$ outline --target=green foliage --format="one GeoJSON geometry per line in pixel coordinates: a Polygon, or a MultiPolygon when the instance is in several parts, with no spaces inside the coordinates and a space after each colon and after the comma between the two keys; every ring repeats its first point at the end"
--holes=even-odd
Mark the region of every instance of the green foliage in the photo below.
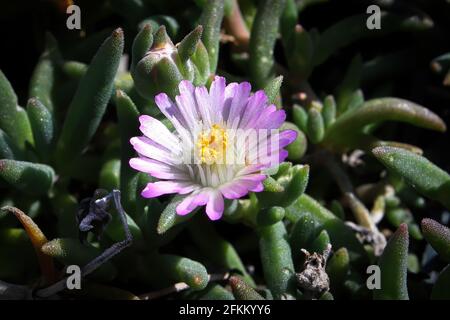
{"type": "Polygon", "coordinates": [[[379,265],[381,272],[380,276],[381,280],[381,288],[374,291],[374,298],[378,300],[393,300],[391,299],[405,300],[409,300],[406,274],[407,276],[408,245],[409,246],[408,228],[406,224],[401,224],[397,230],[389,241],[379,261],[379,265]]]}
{"type": "MultiPolygon", "coordinates": [[[[124,239],[123,225],[116,210],[109,207],[112,217],[101,238],[90,235],[85,243],[80,243],[77,217],[83,197],[92,196],[94,189],[120,190],[125,222],[133,237],[132,245],[86,277],[80,297],[90,299],[103,298],[137,299],[150,290],[149,299],[158,297],[217,300],[322,299],[405,299],[428,296],[432,299],[450,299],[450,254],[450,231],[444,224],[450,204],[450,184],[443,138],[450,99],[433,77],[450,86],[450,54],[442,52],[431,61],[424,60],[443,48],[435,45],[436,30],[446,30],[432,25],[430,7],[416,1],[382,12],[381,30],[368,30],[365,12],[350,17],[342,13],[348,4],[328,2],[329,10],[341,5],[332,24],[324,19],[323,0],[198,1],[193,2],[149,1],[96,1],[90,5],[100,13],[84,20],[82,36],[46,33],[44,48],[33,48],[44,39],[28,40],[29,54],[41,53],[25,62],[36,61],[28,82],[4,68],[0,73],[0,206],[18,206],[46,232],[50,238],[39,248],[26,237],[29,231],[19,228],[15,219],[0,210],[0,280],[27,284],[33,290],[43,285],[46,271],[40,270],[36,255],[56,262],[57,272],[72,264],[83,266],[124,239]],[[161,121],[173,132],[175,127],[156,107],[154,97],[163,91],[174,101],[182,79],[208,88],[216,75],[225,76],[227,83],[251,81],[253,93],[262,88],[269,102],[287,113],[280,130],[295,130],[297,137],[287,148],[287,161],[265,172],[264,189],[239,199],[226,199],[223,220],[215,222],[206,219],[203,206],[182,217],[175,210],[186,195],[166,195],[148,200],[140,195],[144,187],[156,180],[131,168],[128,162],[137,155],[129,140],[140,135],[140,115],[148,115],[161,121]],[[331,247],[331,253],[322,269],[329,277],[329,290],[312,295],[294,280],[306,267],[305,251],[321,256],[331,247]],[[375,263],[381,268],[381,289],[367,289],[367,267],[375,263]],[[388,35],[396,40],[406,35],[396,52],[386,44],[388,35]],[[98,29],[111,21],[119,21],[121,28],[98,29]],[[423,249],[427,242],[435,250],[436,260],[423,249]],[[425,64],[431,66],[431,75],[422,70],[425,64]],[[418,127],[404,131],[403,123],[418,127]],[[421,129],[433,130],[423,137],[421,129]],[[424,30],[435,36],[424,37],[424,30]],[[420,53],[414,44],[420,42],[420,53]]],[[[66,291],[53,298],[78,298],[77,293],[66,291]]],[[[24,64],[23,60],[4,63],[24,64]]],[[[40,28],[35,37],[45,34],[40,28]]]]}

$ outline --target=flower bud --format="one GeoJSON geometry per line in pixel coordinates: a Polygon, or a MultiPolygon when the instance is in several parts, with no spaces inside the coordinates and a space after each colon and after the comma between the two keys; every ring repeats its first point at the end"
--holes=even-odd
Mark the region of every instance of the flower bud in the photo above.
{"type": "Polygon", "coordinates": [[[202,47],[200,40],[202,32],[202,27],[198,26],[178,44],[174,45],[167,33],[165,27],[161,26],[154,35],[153,43],[151,47],[137,63],[132,75],[138,92],[144,97],[148,99],[153,99],[155,95],[161,92],[165,92],[173,98],[178,94],[178,85],[181,80],[188,80],[201,84],[205,83],[209,74],[205,75],[203,65],[194,65],[193,58],[195,55],[197,64],[205,64],[205,59],[201,53],[202,47]]]}

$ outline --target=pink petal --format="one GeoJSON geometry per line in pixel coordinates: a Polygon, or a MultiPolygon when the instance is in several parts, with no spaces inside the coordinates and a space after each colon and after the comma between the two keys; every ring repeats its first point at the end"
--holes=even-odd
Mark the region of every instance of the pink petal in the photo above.
{"type": "Polygon", "coordinates": [[[201,206],[206,204],[208,200],[208,193],[203,191],[202,191],[201,192],[192,194],[183,199],[183,201],[176,207],[176,211],[178,215],[185,215],[193,211],[196,207],[201,206]]]}
{"type": "Polygon", "coordinates": [[[279,138],[279,147],[282,148],[288,145],[294,141],[297,137],[297,132],[294,130],[292,130],[288,129],[290,130],[285,130],[280,133],[279,138]]]}
{"type": "Polygon", "coordinates": [[[182,127],[187,127],[186,121],[178,108],[165,93],[161,93],[155,96],[155,102],[160,110],[171,122],[174,126],[177,131],[182,130],[182,127]]]}
{"type": "Polygon", "coordinates": [[[247,82],[243,82],[238,85],[235,94],[231,103],[230,109],[229,116],[227,120],[229,124],[234,122],[236,118],[240,118],[245,110],[245,106],[247,105],[249,95],[251,90],[251,85],[247,82]]]}
{"type": "Polygon", "coordinates": [[[211,111],[211,122],[217,123],[222,120],[221,113],[223,108],[226,82],[224,77],[216,76],[210,87],[209,96],[210,94],[211,106],[212,106],[211,111]]]}
{"type": "Polygon", "coordinates": [[[222,106],[223,107],[219,110],[221,114],[220,120],[227,121],[229,114],[233,98],[236,94],[238,86],[238,84],[236,83],[231,83],[226,86],[224,93],[224,100],[222,106]]]}
{"type": "Polygon", "coordinates": [[[156,119],[150,116],[146,115],[142,115],[139,117],[140,125],[140,131],[147,137],[152,140],[157,142],[161,145],[169,147],[171,149],[180,149],[179,143],[180,144],[179,140],[175,137],[163,123],[156,119]]]}
{"type": "Polygon", "coordinates": [[[266,175],[260,174],[253,174],[251,175],[243,176],[239,178],[220,187],[220,191],[226,199],[237,199],[242,197],[246,195],[250,191],[256,191],[261,189],[261,183],[266,177],[266,175]]]}
{"type": "Polygon", "coordinates": [[[138,153],[146,157],[157,160],[161,162],[172,164],[176,164],[181,161],[177,156],[167,149],[163,147],[151,140],[145,137],[134,137],[130,139],[130,142],[138,153]]]}
{"type": "Polygon", "coordinates": [[[190,178],[188,174],[177,168],[168,164],[151,159],[143,157],[135,158],[130,159],[129,164],[133,169],[146,173],[147,173],[156,178],[161,179],[189,180],[190,178]]]}
{"type": "Polygon", "coordinates": [[[207,127],[209,127],[214,124],[212,122],[213,120],[215,124],[215,121],[216,117],[212,117],[211,114],[212,114],[211,99],[206,88],[204,87],[196,87],[195,90],[195,97],[198,109],[204,124],[207,127]]]}
{"type": "Polygon", "coordinates": [[[223,214],[224,208],[224,201],[223,197],[221,193],[217,191],[210,191],[209,194],[208,201],[206,207],[206,212],[208,216],[211,220],[217,220],[221,218],[223,214]]]}
{"type": "Polygon", "coordinates": [[[193,129],[200,118],[198,112],[194,95],[195,88],[192,83],[186,80],[184,80],[179,83],[179,87],[180,95],[177,95],[175,99],[177,103],[178,108],[186,121],[186,123],[189,127],[189,128],[193,129]]]}
{"type": "Polygon", "coordinates": [[[196,186],[189,182],[167,181],[158,181],[153,183],[148,183],[144,189],[141,193],[142,196],[146,198],[152,198],[157,197],[164,194],[177,193],[187,193],[192,191],[196,186]]]}
{"type": "Polygon", "coordinates": [[[242,128],[247,128],[247,126],[252,119],[255,118],[257,119],[264,108],[266,107],[267,103],[267,97],[264,91],[263,90],[259,90],[253,94],[249,99],[243,115],[239,126],[242,128]]]}

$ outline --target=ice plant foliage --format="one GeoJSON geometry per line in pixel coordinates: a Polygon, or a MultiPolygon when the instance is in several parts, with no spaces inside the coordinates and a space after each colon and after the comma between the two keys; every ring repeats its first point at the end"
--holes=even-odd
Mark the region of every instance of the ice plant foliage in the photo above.
{"type": "Polygon", "coordinates": [[[270,170],[274,168],[287,157],[288,153],[283,148],[295,140],[297,133],[293,130],[278,131],[286,117],[285,112],[268,103],[267,97],[263,90],[251,94],[251,85],[247,82],[226,84],[224,77],[216,77],[209,90],[205,87],[194,87],[192,83],[186,80],[179,83],[179,93],[174,102],[163,92],[155,96],[155,101],[161,111],[171,122],[175,129],[173,133],[157,119],[144,115],[139,118],[143,136],[133,137],[130,141],[139,156],[130,160],[130,167],[149,174],[161,181],[148,183],[142,193],[143,197],[151,198],[166,194],[186,194],[184,200],[178,205],[176,210],[179,215],[186,215],[199,206],[206,205],[206,213],[211,220],[216,220],[222,217],[224,209],[224,199],[238,199],[251,192],[259,192],[263,190],[263,181],[270,170]]]}

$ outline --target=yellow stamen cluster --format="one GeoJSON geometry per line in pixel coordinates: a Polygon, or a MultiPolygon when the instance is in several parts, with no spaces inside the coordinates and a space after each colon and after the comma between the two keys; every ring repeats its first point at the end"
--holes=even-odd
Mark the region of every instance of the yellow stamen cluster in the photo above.
{"type": "Polygon", "coordinates": [[[228,138],[226,130],[222,128],[219,124],[215,124],[208,130],[202,131],[199,135],[197,142],[197,147],[199,151],[199,155],[201,163],[213,164],[224,163],[228,138]]]}

